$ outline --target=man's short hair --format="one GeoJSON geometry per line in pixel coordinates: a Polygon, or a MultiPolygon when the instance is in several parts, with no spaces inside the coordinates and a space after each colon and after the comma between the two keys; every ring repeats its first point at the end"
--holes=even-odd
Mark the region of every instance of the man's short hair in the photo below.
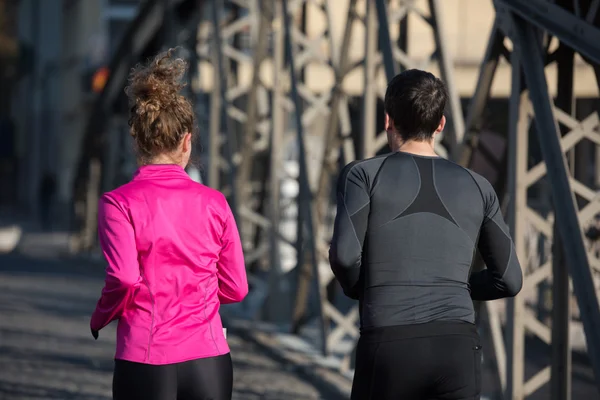
{"type": "Polygon", "coordinates": [[[430,139],[438,126],[444,113],[448,97],[448,93],[445,84],[431,73],[415,69],[409,69],[395,76],[389,83],[386,91],[384,105],[385,111],[393,122],[394,127],[405,141],[409,140],[424,141],[430,139]]]}

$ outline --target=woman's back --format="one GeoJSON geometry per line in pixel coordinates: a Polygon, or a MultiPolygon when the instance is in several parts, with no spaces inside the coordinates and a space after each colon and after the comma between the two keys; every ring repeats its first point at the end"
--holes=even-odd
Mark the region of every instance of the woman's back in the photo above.
{"type": "Polygon", "coordinates": [[[220,304],[238,302],[246,296],[248,289],[242,248],[235,220],[225,198],[221,193],[193,181],[184,170],[190,159],[196,130],[194,109],[191,104],[180,92],[183,87],[187,63],[170,50],[157,56],[146,65],[139,65],[131,71],[126,91],[130,105],[129,131],[134,140],[140,167],[130,182],[102,196],[99,203],[98,222],[99,239],[107,264],[105,285],[90,323],[92,335],[97,339],[99,330],[114,320],[118,321],[113,390],[113,400],[213,399],[228,400],[232,397],[233,369],[231,357],[218,312],[220,304]]]}
{"type": "Polygon", "coordinates": [[[137,171],[132,181],[103,196],[100,203],[99,234],[103,252],[113,271],[107,282],[117,292],[112,296],[109,288],[104,298],[105,307],[94,313],[93,325],[104,326],[119,308],[123,308],[119,321],[116,358],[153,364],[164,364],[220,355],[229,352],[218,313],[220,303],[241,301],[248,291],[242,250],[234,219],[223,195],[219,192],[192,181],[181,167],[176,165],[146,165],[137,171]],[[132,291],[127,298],[123,298],[122,293],[127,290],[132,291]]]}

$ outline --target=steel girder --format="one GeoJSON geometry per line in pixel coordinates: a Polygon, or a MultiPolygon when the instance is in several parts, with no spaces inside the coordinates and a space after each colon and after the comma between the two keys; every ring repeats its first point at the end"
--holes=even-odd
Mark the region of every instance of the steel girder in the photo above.
{"type": "Polygon", "coordinates": [[[495,0],[497,14],[475,94],[467,118],[466,136],[461,161],[468,166],[472,151],[477,148],[477,131],[499,56],[503,54],[510,58],[513,69],[509,138],[508,169],[510,206],[509,217],[517,251],[525,271],[524,289],[520,295],[508,301],[506,347],[499,323],[501,311],[498,302],[486,303],[484,310],[491,328],[500,381],[505,388],[505,398],[520,400],[533,393],[552,379],[552,398],[570,399],[570,364],[569,327],[571,320],[569,306],[570,293],[568,276],[570,274],[597,382],[600,376],[600,318],[596,288],[600,262],[594,253],[587,248],[581,231],[600,210],[600,204],[595,193],[565,165],[565,155],[571,153],[577,144],[584,141],[600,144],[598,113],[593,113],[580,122],[572,116],[572,60],[559,53],[567,47],[580,53],[586,60],[597,62],[600,33],[596,2],[575,1],[575,11],[569,11],[566,2],[495,0]],[[544,368],[529,379],[525,379],[524,363],[527,331],[553,347],[553,365],[544,368]],[[525,302],[539,291],[538,284],[553,280],[554,302],[552,327],[539,320],[525,302]],[[554,211],[546,212],[528,199],[527,190],[543,180],[553,195],[554,211]],[[554,105],[549,96],[544,70],[545,65],[555,61],[559,64],[559,97],[554,105]],[[544,161],[532,167],[528,165],[530,121],[534,121],[544,161]],[[541,256],[537,245],[540,240],[551,241],[555,230],[562,240],[555,239],[553,257],[549,248],[541,256]],[[559,52],[548,53],[549,39],[553,36],[560,40],[559,52]],[[511,39],[514,49],[511,53],[501,44],[505,36],[511,39]],[[581,208],[575,201],[575,195],[586,200],[581,208]],[[546,35],[546,46],[542,46],[542,33],[546,35]]]}

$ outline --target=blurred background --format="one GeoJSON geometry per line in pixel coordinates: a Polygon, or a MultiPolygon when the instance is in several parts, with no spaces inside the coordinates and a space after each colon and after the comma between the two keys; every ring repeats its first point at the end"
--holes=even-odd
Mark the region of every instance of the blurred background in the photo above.
{"type": "MultiPolygon", "coordinates": [[[[349,162],[389,151],[383,130],[383,97],[388,79],[406,68],[425,69],[443,78],[449,88],[448,125],[436,146],[439,154],[488,177],[498,193],[525,272],[524,291],[515,299],[476,305],[479,329],[484,341],[484,399],[600,399],[599,221],[600,150],[600,0],[35,0],[0,0],[0,399],[110,399],[114,326],[93,343],[87,325],[102,285],[104,263],[96,240],[96,208],[99,195],[128,181],[137,167],[127,124],[128,110],[124,89],[130,68],[171,47],[190,63],[186,93],[194,102],[200,134],[193,164],[187,170],[192,178],[225,193],[235,214],[244,244],[251,290],[244,303],[223,307],[237,368],[235,399],[347,398],[353,371],[353,354],[358,332],[357,304],[343,297],[328,267],[327,253],[335,209],[334,187],[339,169],[349,162]]],[[[477,257],[473,268],[485,267],[477,257]]]]}

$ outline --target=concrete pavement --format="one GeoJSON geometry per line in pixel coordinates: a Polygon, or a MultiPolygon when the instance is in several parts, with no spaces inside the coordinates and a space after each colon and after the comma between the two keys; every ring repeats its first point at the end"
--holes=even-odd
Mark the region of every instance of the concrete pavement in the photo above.
{"type": "MultiPolygon", "coordinates": [[[[0,255],[0,400],[50,399],[71,400],[106,400],[111,398],[111,390],[115,328],[114,323],[102,331],[98,341],[94,341],[89,331],[89,318],[101,289],[103,274],[102,266],[53,256],[48,252],[32,252],[28,255],[27,248],[21,246],[18,253],[0,255]]],[[[266,352],[264,348],[244,338],[233,329],[227,332],[235,367],[235,400],[270,399],[336,399],[302,377],[291,364],[266,352]]]]}

